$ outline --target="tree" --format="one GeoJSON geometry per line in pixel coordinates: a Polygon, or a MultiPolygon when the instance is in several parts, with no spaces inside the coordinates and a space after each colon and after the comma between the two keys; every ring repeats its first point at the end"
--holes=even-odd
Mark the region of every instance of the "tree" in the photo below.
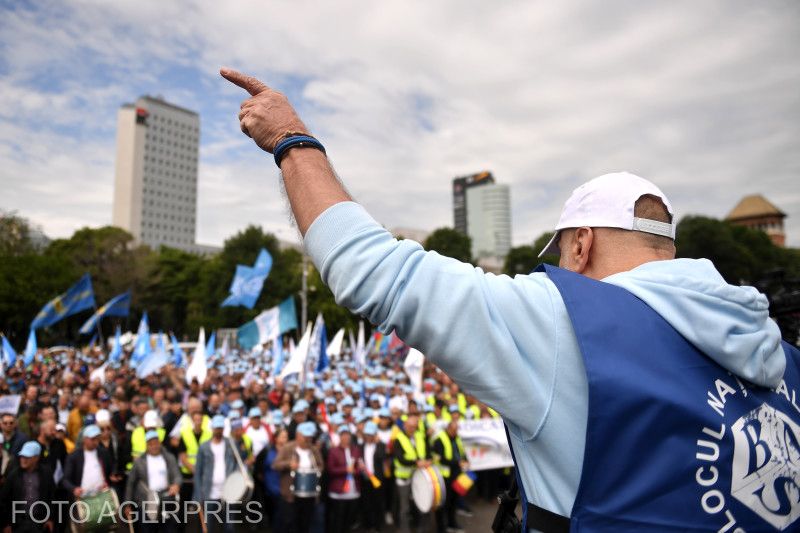
{"type": "Polygon", "coordinates": [[[503,272],[512,277],[518,274],[528,274],[538,265],[539,261],[536,253],[533,247],[529,245],[522,245],[524,246],[515,247],[511,249],[506,257],[503,272]]]}
{"type": "Polygon", "coordinates": [[[28,220],[19,216],[14,212],[6,212],[0,211],[0,257],[18,256],[35,252],[35,248],[30,238],[31,229],[28,220]]]}
{"type": "MultiPolygon", "coordinates": [[[[555,232],[545,232],[534,241],[533,247],[534,251],[537,256],[542,251],[552,238],[555,232]]],[[[558,266],[560,257],[560,254],[547,254],[539,258],[539,263],[546,263],[552,265],[558,266]]]]}
{"type": "Polygon", "coordinates": [[[424,249],[435,251],[445,256],[451,257],[463,262],[471,262],[471,241],[470,237],[459,232],[454,229],[445,227],[437,229],[430,234],[424,244],[424,249]]]}

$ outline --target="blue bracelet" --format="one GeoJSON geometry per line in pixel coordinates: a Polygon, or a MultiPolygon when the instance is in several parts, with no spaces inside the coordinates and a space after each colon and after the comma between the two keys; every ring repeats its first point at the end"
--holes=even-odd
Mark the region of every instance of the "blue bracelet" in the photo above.
{"type": "Polygon", "coordinates": [[[300,146],[301,147],[309,147],[314,148],[326,153],[324,146],[314,137],[306,135],[295,135],[287,138],[279,142],[275,147],[273,152],[276,164],[280,169],[281,160],[289,149],[300,146]]]}

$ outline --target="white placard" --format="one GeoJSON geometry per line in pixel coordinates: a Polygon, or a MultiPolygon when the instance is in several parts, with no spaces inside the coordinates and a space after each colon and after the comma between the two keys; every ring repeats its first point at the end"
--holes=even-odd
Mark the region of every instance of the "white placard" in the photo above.
{"type": "Polygon", "coordinates": [[[459,422],[459,433],[469,460],[471,470],[475,471],[502,468],[513,466],[512,456],[508,445],[502,420],[498,418],[487,418],[476,420],[464,420],[459,422]]]}
{"type": "Polygon", "coordinates": [[[9,413],[15,416],[18,414],[19,409],[21,401],[21,395],[8,395],[0,396],[0,413],[9,413]]]}

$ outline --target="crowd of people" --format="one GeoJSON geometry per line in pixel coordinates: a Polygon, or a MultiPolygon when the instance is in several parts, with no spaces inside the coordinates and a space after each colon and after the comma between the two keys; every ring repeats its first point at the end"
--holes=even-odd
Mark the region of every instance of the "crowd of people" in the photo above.
{"type": "MultiPolygon", "coordinates": [[[[459,420],[498,417],[497,413],[464,393],[442,372],[430,364],[425,366],[422,393],[413,387],[402,366],[402,357],[371,354],[361,367],[345,352],[324,370],[282,380],[273,374],[271,350],[267,346],[211,358],[206,380],[185,382],[185,369],[169,365],[141,380],[124,357],[99,375],[95,370],[106,361],[103,351],[94,348],[40,351],[32,367],[9,367],[0,382],[0,395],[21,395],[19,410],[1,414],[2,466],[0,482],[0,524],[4,531],[60,531],[92,524],[91,530],[182,531],[226,531],[327,532],[405,530],[460,531],[459,517],[470,514],[467,499],[453,491],[453,481],[469,469],[468,457],[459,435],[459,420]],[[434,465],[443,480],[441,504],[423,514],[410,492],[413,472],[434,465]]],[[[475,492],[492,499],[510,475],[508,470],[478,471],[475,492]]]]}

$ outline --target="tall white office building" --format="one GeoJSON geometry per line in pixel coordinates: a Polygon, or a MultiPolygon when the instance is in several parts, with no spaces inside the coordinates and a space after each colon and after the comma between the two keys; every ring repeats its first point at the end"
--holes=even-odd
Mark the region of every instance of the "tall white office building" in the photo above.
{"type": "Polygon", "coordinates": [[[473,258],[504,258],[508,253],[511,247],[511,223],[510,190],[508,185],[492,183],[466,189],[466,217],[467,235],[471,237],[472,247],[471,254],[473,258]]]}
{"type": "Polygon", "coordinates": [[[113,213],[113,224],[130,232],[137,242],[156,248],[162,245],[196,252],[197,175],[200,127],[200,119],[197,113],[166,102],[161,98],[142,96],[135,103],[122,105],[118,113],[117,148],[113,213]]]}

